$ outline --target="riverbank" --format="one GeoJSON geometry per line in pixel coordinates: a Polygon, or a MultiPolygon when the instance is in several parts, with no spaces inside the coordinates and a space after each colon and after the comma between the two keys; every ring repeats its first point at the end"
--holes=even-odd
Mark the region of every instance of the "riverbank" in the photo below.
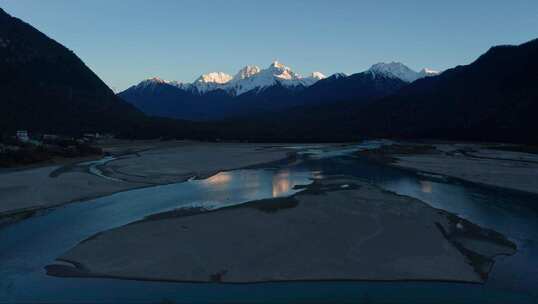
{"type": "Polygon", "coordinates": [[[538,154],[533,149],[512,145],[464,143],[426,143],[398,142],[392,145],[366,151],[359,151],[358,155],[398,167],[430,174],[441,175],[459,179],[470,182],[484,185],[520,191],[529,193],[538,194],[538,154]]]}
{"type": "Polygon", "coordinates": [[[0,217],[24,218],[37,210],[57,206],[71,202],[85,200],[137,188],[183,181],[195,177],[205,177],[220,171],[255,165],[285,159],[294,153],[295,149],[288,148],[284,145],[272,145],[268,148],[262,144],[222,143],[208,143],[181,141],[117,141],[102,142],[101,147],[106,154],[111,155],[111,160],[97,166],[90,162],[70,163],[62,165],[45,166],[23,170],[13,170],[0,173],[0,217]],[[91,173],[92,165],[110,179],[91,173]]]}
{"type": "Polygon", "coordinates": [[[311,280],[426,280],[482,283],[492,268],[494,257],[515,253],[515,245],[497,233],[479,227],[446,212],[431,207],[421,201],[382,190],[372,185],[347,177],[325,177],[308,186],[305,190],[291,197],[255,201],[238,206],[207,212],[196,209],[178,210],[150,216],[144,220],[98,234],[84,241],[57,259],[72,263],[75,267],[59,264],[46,267],[49,274],[59,276],[74,276],[105,277],[142,280],[239,283],[253,282],[311,280]]]}

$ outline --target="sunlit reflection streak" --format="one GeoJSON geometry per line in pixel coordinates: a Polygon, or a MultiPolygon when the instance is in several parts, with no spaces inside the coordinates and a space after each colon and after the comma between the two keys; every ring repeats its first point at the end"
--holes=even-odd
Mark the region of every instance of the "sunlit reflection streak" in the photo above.
{"type": "Polygon", "coordinates": [[[204,183],[211,185],[222,185],[230,183],[232,179],[232,175],[228,172],[221,172],[208,178],[204,180],[204,183]]]}
{"type": "Polygon", "coordinates": [[[430,181],[422,180],[420,182],[419,180],[420,186],[420,188],[423,193],[431,193],[432,191],[432,183],[430,181]]]}
{"type": "Polygon", "coordinates": [[[288,170],[284,171],[282,171],[273,176],[272,187],[272,195],[273,197],[277,197],[290,191],[292,184],[290,180],[290,174],[288,170]]]}

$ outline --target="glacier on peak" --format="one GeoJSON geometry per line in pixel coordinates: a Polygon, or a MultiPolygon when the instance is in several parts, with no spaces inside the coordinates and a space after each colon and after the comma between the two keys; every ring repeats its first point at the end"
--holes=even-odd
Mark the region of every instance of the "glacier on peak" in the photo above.
{"type": "Polygon", "coordinates": [[[405,65],[399,62],[391,62],[387,63],[382,62],[372,65],[367,72],[370,72],[373,76],[380,75],[387,77],[397,78],[407,82],[412,82],[418,79],[430,76],[434,76],[439,74],[439,72],[428,69],[424,69],[419,72],[414,71],[405,65]]]}
{"type": "Polygon", "coordinates": [[[254,73],[248,77],[231,82],[228,86],[230,92],[236,96],[255,89],[259,90],[276,84],[280,84],[286,87],[307,86],[302,81],[303,78],[298,74],[294,72],[288,67],[275,60],[267,69],[259,69],[258,67],[257,73],[254,73]]]}
{"type": "Polygon", "coordinates": [[[270,68],[283,69],[288,69],[290,68],[286,66],[276,60],[271,63],[270,68]]]}
{"type": "Polygon", "coordinates": [[[313,72],[308,76],[301,79],[302,84],[306,86],[308,86],[312,85],[318,81],[323,79],[327,78],[323,73],[319,72],[313,72]]]}
{"type": "Polygon", "coordinates": [[[309,77],[320,80],[326,78],[326,76],[322,73],[317,71],[312,73],[311,74],[309,77]]]}
{"type": "Polygon", "coordinates": [[[439,75],[440,73],[441,72],[437,71],[427,68],[423,68],[419,73],[419,75],[423,77],[419,77],[421,78],[431,76],[439,75]]]}
{"type": "Polygon", "coordinates": [[[336,79],[348,77],[349,75],[345,73],[341,72],[333,74],[329,77],[332,78],[336,79]]]}
{"type": "Polygon", "coordinates": [[[167,84],[170,82],[162,79],[158,77],[151,77],[153,78],[149,78],[142,81],[138,84],[135,87],[139,89],[144,89],[153,88],[159,84],[167,84]]]}
{"type": "Polygon", "coordinates": [[[210,72],[212,73],[203,74],[196,79],[190,86],[191,90],[194,90],[201,94],[214,90],[221,88],[225,84],[229,82],[232,78],[232,76],[222,72],[210,72]]]}
{"type": "Polygon", "coordinates": [[[261,70],[258,66],[252,65],[248,65],[239,70],[238,72],[233,78],[232,80],[237,81],[248,78],[260,72],[261,70]]]}
{"type": "Polygon", "coordinates": [[[223,84],[229,82],[232,78],[232,76],[222,72],[210,72],[212,73],[203,74],[199,77],[196,79],[194,83],[210,83],[223,84]]]}

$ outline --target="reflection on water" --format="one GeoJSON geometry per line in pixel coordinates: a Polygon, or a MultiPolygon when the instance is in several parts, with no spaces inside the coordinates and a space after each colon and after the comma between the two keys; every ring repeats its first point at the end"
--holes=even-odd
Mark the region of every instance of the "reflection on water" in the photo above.
{"type": "MultiPolygon", "coordinates": [[[[262,176],[258,173],[256,174],[246,171],[221,172],[202,181],[203,184],[209,187],[221,189],[232,189],[241,186],[246,192],[248,199],[254,199],[260,194],[260,190],[265,189],[260,183],[267,183],[271,190],[271,197],[279,197],[289,195],[295,185],[297,185],[297,176],[291,173],[289,169],[279,169],[281,170],[267,171],[266,176],[262,176]]],[[[321,175],[321,171],[318,171],[307,174],[314,178],[319,178],[321,175]]]]}
{"type": "Polygon", "coordinates": [[[274,197],[278,197],[290,191],[291,187],[290,174],[289,170],[284,170],[279,172],[273,176],[272,185],[272,196],[274,197]]]}
{"type": "Polygon", "coordinates": [[[419,181],[420,185],[421,191],[425,193],[431,193],[432,191],[432,183],[429,181],[425,180],[421,180],[419,181]]]}
{"type": "Polygon", "coordinates": [[[203,183],[211,185],[220,185],[225,184],[230,182],[232,178],[232,174],[229,173],[231,172],[221,172],[208,178],[202,181],[203,183]]]}

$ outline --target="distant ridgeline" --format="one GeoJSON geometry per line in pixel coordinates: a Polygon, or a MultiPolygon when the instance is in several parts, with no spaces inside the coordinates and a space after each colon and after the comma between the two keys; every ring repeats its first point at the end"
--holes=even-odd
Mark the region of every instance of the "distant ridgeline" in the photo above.
{"type": "Polygon", "coordinates": [[[473,63],[448,70],[440,74],[427,70],[416,72],[399,63],[377,63],[367,71],[351,75],[337,74],[327,77],[317,71],[304,78],[276,61],[265,69],[247,65],[233,77],[224,73],[210,73],[202,76],[192,83],[169,82],[156,78],[144,81],[116,95],[72,52],[26,23],[0,10],[0,134],[13,134],[17,130],[48,133],[77,134],[88,132],[111,133],[128,138],[143,138],[166,137],[211,140],[292,141],[348,141],[368,137],[420,138],[538,143],[538,39],[518,46],[500,46],[492,48],[473,63]]]}

